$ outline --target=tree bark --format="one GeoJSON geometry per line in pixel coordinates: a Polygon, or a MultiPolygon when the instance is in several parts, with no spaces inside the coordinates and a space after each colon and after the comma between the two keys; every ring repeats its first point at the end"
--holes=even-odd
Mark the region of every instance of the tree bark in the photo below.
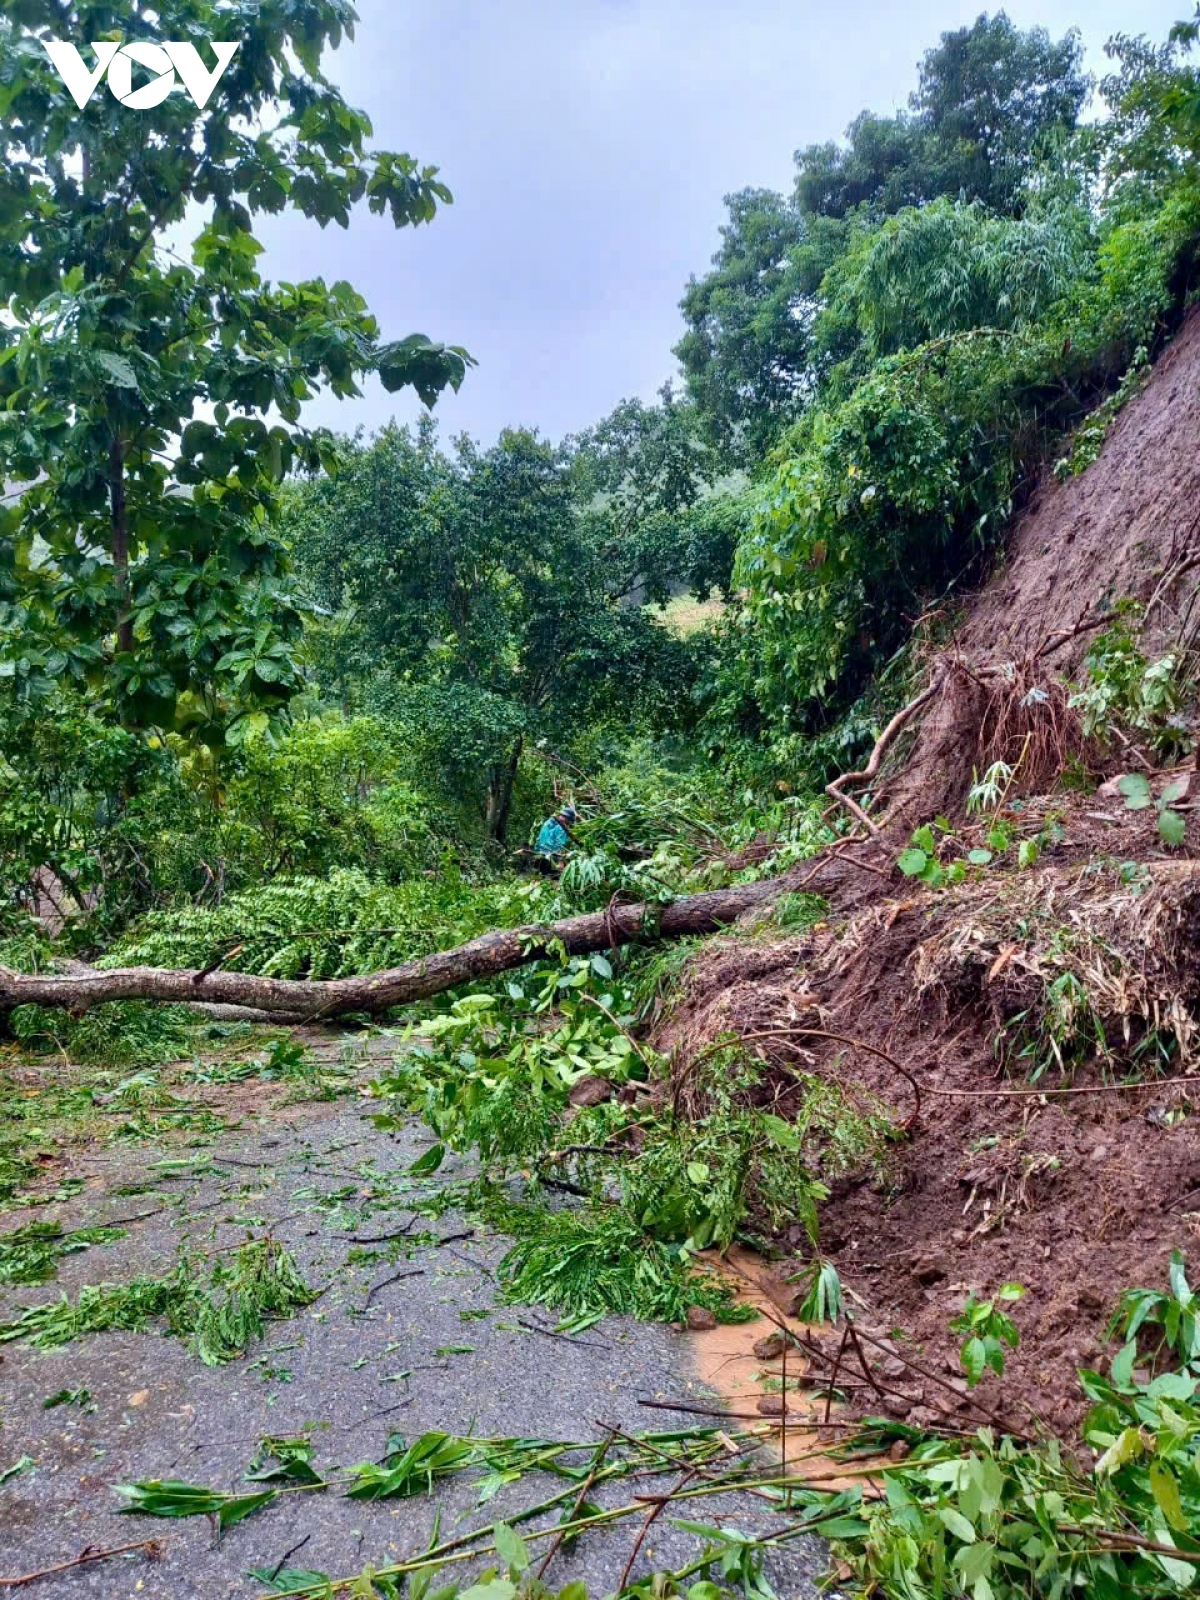
{"type": "Polygon", "coordinates": [[[128,522],[124,468],[125,450],[124,442],[114,436],[110,449],[109,464],[109,480],[113,562],[117,573],[119,606],[117,630],[117,645],[120,652],[130,652],[133,648],[133,625],[129,610],[129,551],[128,522]]]}
{"type": "Polygon", "coordinates": [[[511,754],[506,762],[492,769],[489,785],[486,807],[486,828],[489,837],[501,845],[505,842],[511,809],[513,792],[523,747],[523,736],[518,736],[511,754]]]}
{"type": "Polygon", "coordinates": [[[236,1005],[308,1020],[358,1013],[377,1015],[395,1007],[433,996],[467,982],[479,982],[553,953],[560,945],[575,956],[629,943],[713,932],[790,887],[788,876],[682,898],[660,908],[643,905],[613,905],[608,911],[569,918],[550,925],[489,932],[453,949],[410,960],[397,968],[365,976],[326,980],[284,980],[220,970],[208,972],[140,967],[51,975],[22,975],[0,968],[0,1015],[23,1003],[64,1008],[78,1014],[104,1002],[129,1000],[236,1005]]]}

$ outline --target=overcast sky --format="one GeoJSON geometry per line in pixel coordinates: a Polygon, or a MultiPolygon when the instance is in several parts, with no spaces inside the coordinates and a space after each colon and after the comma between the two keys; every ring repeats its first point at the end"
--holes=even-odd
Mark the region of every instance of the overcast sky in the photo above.
{"type": "MultiPolygon", "coordinates": [[[[861,108],[887,112],[902,106],[915,84],[917,60],[942,32],[974,20],[977,0],[484,0],[359,0],[357,38],[328,59],[328,70],[350,102],[369,112],[379,147],[400,149],[439,166],[456,199],[429,227],[400,231],[362,211],[347,233],[294,218],[264,219],[265,271],[275,278],[346,277],[364,294],[389,339],[415,331],[467,346],[480,364],[436,409],[445,432],[466,430],[489,443],[505,424],[531,425],[554,438],[594,422],[629,394],[650,398],[675,368],[671,350],[683,330],[677,303],[689,274],[703,272],[719,242],[723,195],[748,186],[788,188],[795,148],[839,135],[861,108]]],[[[1114,32],[1144,32],[1159,41],[1191,5],[1180,0],[1012,0],[1007,13],[1022,27],[1040,22],[1056,37],[1078,24],[1093,71],[1104,67],[1103,44],[1114,32]]],[[[406,393],[389,397],[374,381],[359,402],[320,401],[306,417],[345,430],[416,416],[420,405],[406,393]]]]}

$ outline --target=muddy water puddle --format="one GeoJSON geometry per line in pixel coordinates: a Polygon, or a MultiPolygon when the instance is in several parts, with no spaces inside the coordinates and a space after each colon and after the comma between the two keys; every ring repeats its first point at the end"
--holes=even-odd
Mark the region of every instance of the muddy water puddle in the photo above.
{"type": "Polygon", "coordinates": [[[689,1335],[689,1356],[693,1374],[729,1407],[730,1418],[744,1431],[759,1432],[772,1439],[781,1463],[798,1476],[835,1490],[861,1484],[868,1493],[881,1486],[870,1474],[871,1457],[848,1466],[829,1455],[841,1419],[836,1402],[827,1414],[832,1427],[826,1427],[826,1396],[807,1391],[803,1385],[811,1363],[801,1350],[787,1346],[773,1358],[754,1350],[778,1328],[802,1338],[817,1335],[820,1331],[784,1312],[789,1296],[767,1262],[751,1251],[735,1245],[719,1266],[735,1284],[740,1301],[757,1306],[762,1314],[756,1321],[692,1331],[689,1335]],[[786,1406],[785,1414],[764,1414],[757,1408],[764,1400],[769,1407],[786,1406]]]}

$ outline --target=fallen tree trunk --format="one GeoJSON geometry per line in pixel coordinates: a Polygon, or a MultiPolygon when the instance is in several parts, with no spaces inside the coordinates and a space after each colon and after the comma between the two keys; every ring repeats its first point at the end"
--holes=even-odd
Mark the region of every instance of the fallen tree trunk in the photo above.
{"type": "Polygon", "coordinates": [[[453,949],[410,960],[398,967],[369,975],[327,980],[284,980],[222,970],[178,970],[143,967],[77,970],[61,975],[22,975],[0,968],[0,1014],[24,1004],[63,1008],[77,1014],[104,1002],[129,1000],[234,1005],[308,1021],[358,1013],[377,1015],[395,1007],[436,995],[465,983],[482,981],[563,948],[571,955],[587,954],[634,942],[713,932],[790,887],[790,875],[745,886],[682,898],[659,908],[643,905],[614,905],[602,912],[568,918],[553,924],[490,932],[453,949]]]}

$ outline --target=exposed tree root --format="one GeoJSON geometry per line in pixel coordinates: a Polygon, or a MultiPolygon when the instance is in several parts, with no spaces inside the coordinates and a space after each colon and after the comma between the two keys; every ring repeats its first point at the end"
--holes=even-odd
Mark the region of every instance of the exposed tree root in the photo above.
{"type": "Polygon", "coordinates": [[[925,706],[929,704],[940,692],[945,674],[944,664],[940,661],[935,666],[932,680],[926,689],[897,713],[882,732],[865,767],[859,771],[843,774],[826,786],[826,793],[844,808],[872,834],[880,834],[881,828],[852,797],[844,793],[844,786],[853,783],[869,783],[877,777],[883,757],[899,734],[925,706]]]}

